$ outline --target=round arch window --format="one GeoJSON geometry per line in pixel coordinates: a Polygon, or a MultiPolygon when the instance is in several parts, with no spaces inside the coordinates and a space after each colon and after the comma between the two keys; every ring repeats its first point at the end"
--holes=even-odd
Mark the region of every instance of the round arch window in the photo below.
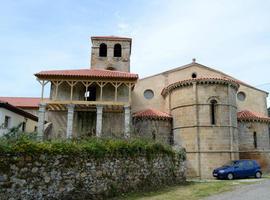
{"type": "Polygon", "coordinates": [[[147,99],[151,99],[154,97],[154,93],[153,90],[149,89],[148,89],[144,91],[144,97],[147,99]]]}
{"type": "Polygon", "coordinates": [[[238,92],[237,97],[239,101],[244,101],[246,98],[246,94],[243,92],[238,92]]]}
{"type": "Polygon", "coordinates": [[[193,78],[197,78],[197,73],[195,72],[193,72],[191,76],[193,78]]]}

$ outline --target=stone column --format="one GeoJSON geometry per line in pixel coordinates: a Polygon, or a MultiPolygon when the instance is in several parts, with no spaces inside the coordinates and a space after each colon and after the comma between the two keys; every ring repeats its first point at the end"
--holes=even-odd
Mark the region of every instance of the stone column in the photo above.
{"type": "Polygon", "coordinates": [[[128,106],[124,106],[124,121],[125,119],[124,124],[124,134],[125,138],[129,138],[130,136],[130,126],[131,110],[129,104],[128,106]]]}
{"type": "Polygon", "coordinates": [[[200,129],[200,125],[199,110],[198,103],[199,105],[198,94],[198,87],[197,82],[194,81],[193,84],[194,99],[195,109],[195,124],[196,128],[197,146],[197,151],[198,169],[198,175],[201,180],[202,174],[201,155],[201,144],[200,129]]]}
{"type": "Polygon", "coordinates": [[[96,108],[97,117],[96,118],[96,135],[97,137],[101,137],[102,131],[102,120],[103,122],[102,118],[103,110],[103,106],[101,105],[97,105],[96,108]]]}
{"type": "Polygon", "coordinates": [[[39,106],[38,121],[38,128],[37,132],[38,130],[37,138],[38,140],[42,140],[43,139],[44,127],[45,120],[46,104],[44,103],[40,103],[39,106]]]}
{"type": "Polygon", "coordinates": [[[68,111],[67,114],[67,124],[66,133],[66,137],[67,139],[71,139],[72,137],[73,130],[73,126],[74,110],[75,106],[74,104],[70,104],[68,105],[67,106],[68,111]]]}

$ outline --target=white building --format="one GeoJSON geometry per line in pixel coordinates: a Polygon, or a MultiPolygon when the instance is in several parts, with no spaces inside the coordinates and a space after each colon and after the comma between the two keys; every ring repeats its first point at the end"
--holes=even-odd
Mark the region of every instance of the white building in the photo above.
{"type": "Polygon", "coordinates": [[[10,104],[6,102],[0,101],[0,136],[8,132],[10,128],[15,127],[22,123],[21,129],[22,131],[30,133],[36,131],[38,118],[30,113],[27,112],[10,104]]]}

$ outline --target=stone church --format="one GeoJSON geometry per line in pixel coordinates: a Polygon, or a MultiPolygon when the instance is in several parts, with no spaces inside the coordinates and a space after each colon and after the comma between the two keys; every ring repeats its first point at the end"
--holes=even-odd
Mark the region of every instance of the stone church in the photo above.
{"type": "Polygon", "coordinates": [[[192,177],[210,177],[213,169],[231,160],[242,158],[257,159],[265,169],[269,169],[269,131],[268,126],[270,121],[268,117],[266,100],[268,93],[245,83],[221,72],[198,63],[194,59],[189,64],[148,77],[139,80],[138,74],[130,73],[130,59],[132,43],[132,38],[109,36],[91,37],[92,45],[90,67],[83,69],[42,71],[35,74],[42,87],[42,94],[38,115],[39,119],[38,126],[38,134],[40,138],[45,138],[102,137],[127,138],[140,137],[158,141],[172,145],[184,147],[187,152],[188,175],[192,177]],[[45,99],[43,93],[46,86],[50,86],[50,97],[45,99]]]}

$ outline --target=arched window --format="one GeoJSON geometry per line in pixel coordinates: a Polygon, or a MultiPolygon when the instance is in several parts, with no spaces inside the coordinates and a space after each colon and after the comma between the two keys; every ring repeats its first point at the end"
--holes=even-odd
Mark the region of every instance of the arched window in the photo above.
{"type": "Polygon", "coordinates": [[[214,125],[216,124],[216,107],[217,101],[216,100],[212,100],[210,101],[210,105],[211,119],[211,124],[214,125]]]}
{"type": "Polygon", "coordinates": [[[100,44],[99,51],[99,56],[102,57],[107,57],[107,45],[105,43],[101,43],[103,44],[100,44]]]}
{"type": "Polygon", "coordinates": [[[115,44],[114,47],[114,57],[121,57],[122,55],[122,49],[120,44],[115,44]]]}
{"type": "Polygon", "coordinates": [[[257,133],[255,131],[253,134],[253,138],[254,148],[257,149],[257,133]]]}

